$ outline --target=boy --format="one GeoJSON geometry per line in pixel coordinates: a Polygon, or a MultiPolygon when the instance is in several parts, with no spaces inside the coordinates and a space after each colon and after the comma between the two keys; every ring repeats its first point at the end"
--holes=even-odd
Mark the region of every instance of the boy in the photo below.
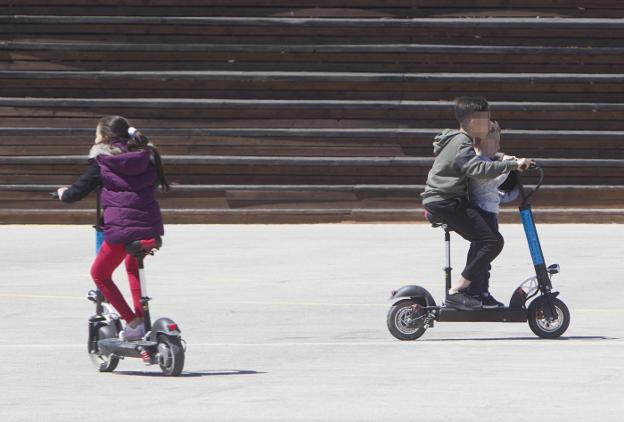
{"type": "Polygon", "coordinates": [[[455,115],[460,126],[459,130],[446,129],[435,138],[434,147],[435,161],[428,175],[425,191],[421,194],[424,208],[433,215],[447,222],[452,229],[471,242],[479,242],[473,255],[462,272],[461,276],[450,288],[445,305],[463,310],[474,310],[481,309],[482,303],[465,292],[473,280],[483,273],[502,249],[502,239],[494,232],[476,209],[469,204],[467,177],[491,179],[509,171],[525,169],[531,162],[526,159],[517,159],[497,153],[495,161],[488,162],[480,160],[474,149],[475,138],[484,139],[489,131],[490,114],[488,102],[483,97],[461,97],[455,100],[455,115]]]}

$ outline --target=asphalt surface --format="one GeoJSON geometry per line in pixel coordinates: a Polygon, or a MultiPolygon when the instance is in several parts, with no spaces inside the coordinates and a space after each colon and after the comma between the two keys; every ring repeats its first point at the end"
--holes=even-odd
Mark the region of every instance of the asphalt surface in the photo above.
{"type": "MultiPolygon", "coordinates": [[[[146,367],[137,359],[124,359],[113,374],[97,374],[86,353],[87,319],[94,311],[84,296],[92,286],[88,271],[94,254],[92,229],[87,226],[0,226],[0,421],[82,421],[103,418],[113,421],[233,421],[237,420],[404,421],[525,421],[546,418],[564,421],[620,421],[624,419],[624,331],[622,247],[624,236],[623,225],[542,225],[538,227],[547,263],[559,263],[562,270],[553,283],[572,312],[572,324],[561,340],[542,340],[534,336],[526,323],[440,323],[415,342],[402,342],[391,337],[385,325],[390,291],[406,284],[421,284],[438,299],[443,296],[442,231],[423,225],[236,225],[168,226],[163,249],[147,261],[146,269],[153,316],[170,316],[179,324],[188,343],[185,370],[180,378],[163,377],[158,367],[146,367]]],[[[491,290],[498,299],[506,302],[516,286],[533,272],[521,225],[502,225],[507,247],[494,263],[491,290]]],[[[459,274],[468,245],[454,236],[452,263],[459,274]]],[[[125,275],[120,271],[115,279],[127,293],[125,275]]]]}

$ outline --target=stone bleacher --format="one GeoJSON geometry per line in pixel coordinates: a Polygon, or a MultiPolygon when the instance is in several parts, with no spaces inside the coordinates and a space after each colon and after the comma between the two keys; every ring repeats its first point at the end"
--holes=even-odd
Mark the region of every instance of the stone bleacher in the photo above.
{"type": "MultiPolygon", "coordinates": [[[[49,199],[47,192],[73,181],[83,170],[96,123],[103,114],[124,114],[160,147],[174,190],[159,197],[167,223],[263,222],[422,221],[420,196],[432,159],[431,139],[442,128],[455,126],[451,100],[460,95],[484,95],[492,103],[493,117],[503,125],[502,145],[505,153],[537,159],[545,169],[545,186],[533,200],[539,222],[624,222],[624,58],[624,5],[614,0],[583,1],[449,0],[302,0],[129,0],[122,6],[113,1],[25,0],[0,3],[0,223],[88,223],[93,219],[94,197],[69,206],[49,199]]],[[[519,221],[511,205],[500,214],[503,221],[519,221]]]]}

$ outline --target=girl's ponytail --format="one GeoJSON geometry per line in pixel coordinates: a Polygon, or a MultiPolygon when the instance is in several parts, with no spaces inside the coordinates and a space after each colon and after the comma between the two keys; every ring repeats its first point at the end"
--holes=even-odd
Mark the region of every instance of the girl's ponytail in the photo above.
{"type": "Polygon", "coordinates": [[[154,145],[150,143],[147,137],[134,127],[129,127],[128,132],[129,140],[127,144],[128,151],[144,150],[148,150],[152,153],[160,186],[165,191],[169,191],[170,187],[165,175],[161,157],[160,154],[154,145]]]}
{"type": "Polygon", "coordinates": [[[149,142],[148,138],[135,128],[130,126],[127,130],[129,141],[127,142],[127,146],[129,150],[134,150],[145,149],[149,142]]]}

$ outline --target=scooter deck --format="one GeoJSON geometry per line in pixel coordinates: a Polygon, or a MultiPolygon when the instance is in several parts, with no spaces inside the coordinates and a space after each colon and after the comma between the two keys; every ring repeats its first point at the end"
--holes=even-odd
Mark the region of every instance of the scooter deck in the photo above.
{"type": "Polygon", "coordinates": [[[527,322],[528,318],[526,309],[514,309],[507,307],[469,311],[459,310],[447,307],[440,307],[436,320],[442,322],[527,322]]]}
{"type": "Polygon", "coordinates": [[[157,347],[157,342],[147,341],[142,340],[136,341],[126,341],[115,338],[106,338],[98,341],[98,347],[101,353],[106,354],[110,354],[112,353],[119,356],[132,357],[141,358],[140,351],[142,349],[149,349],[157,347]]]}

